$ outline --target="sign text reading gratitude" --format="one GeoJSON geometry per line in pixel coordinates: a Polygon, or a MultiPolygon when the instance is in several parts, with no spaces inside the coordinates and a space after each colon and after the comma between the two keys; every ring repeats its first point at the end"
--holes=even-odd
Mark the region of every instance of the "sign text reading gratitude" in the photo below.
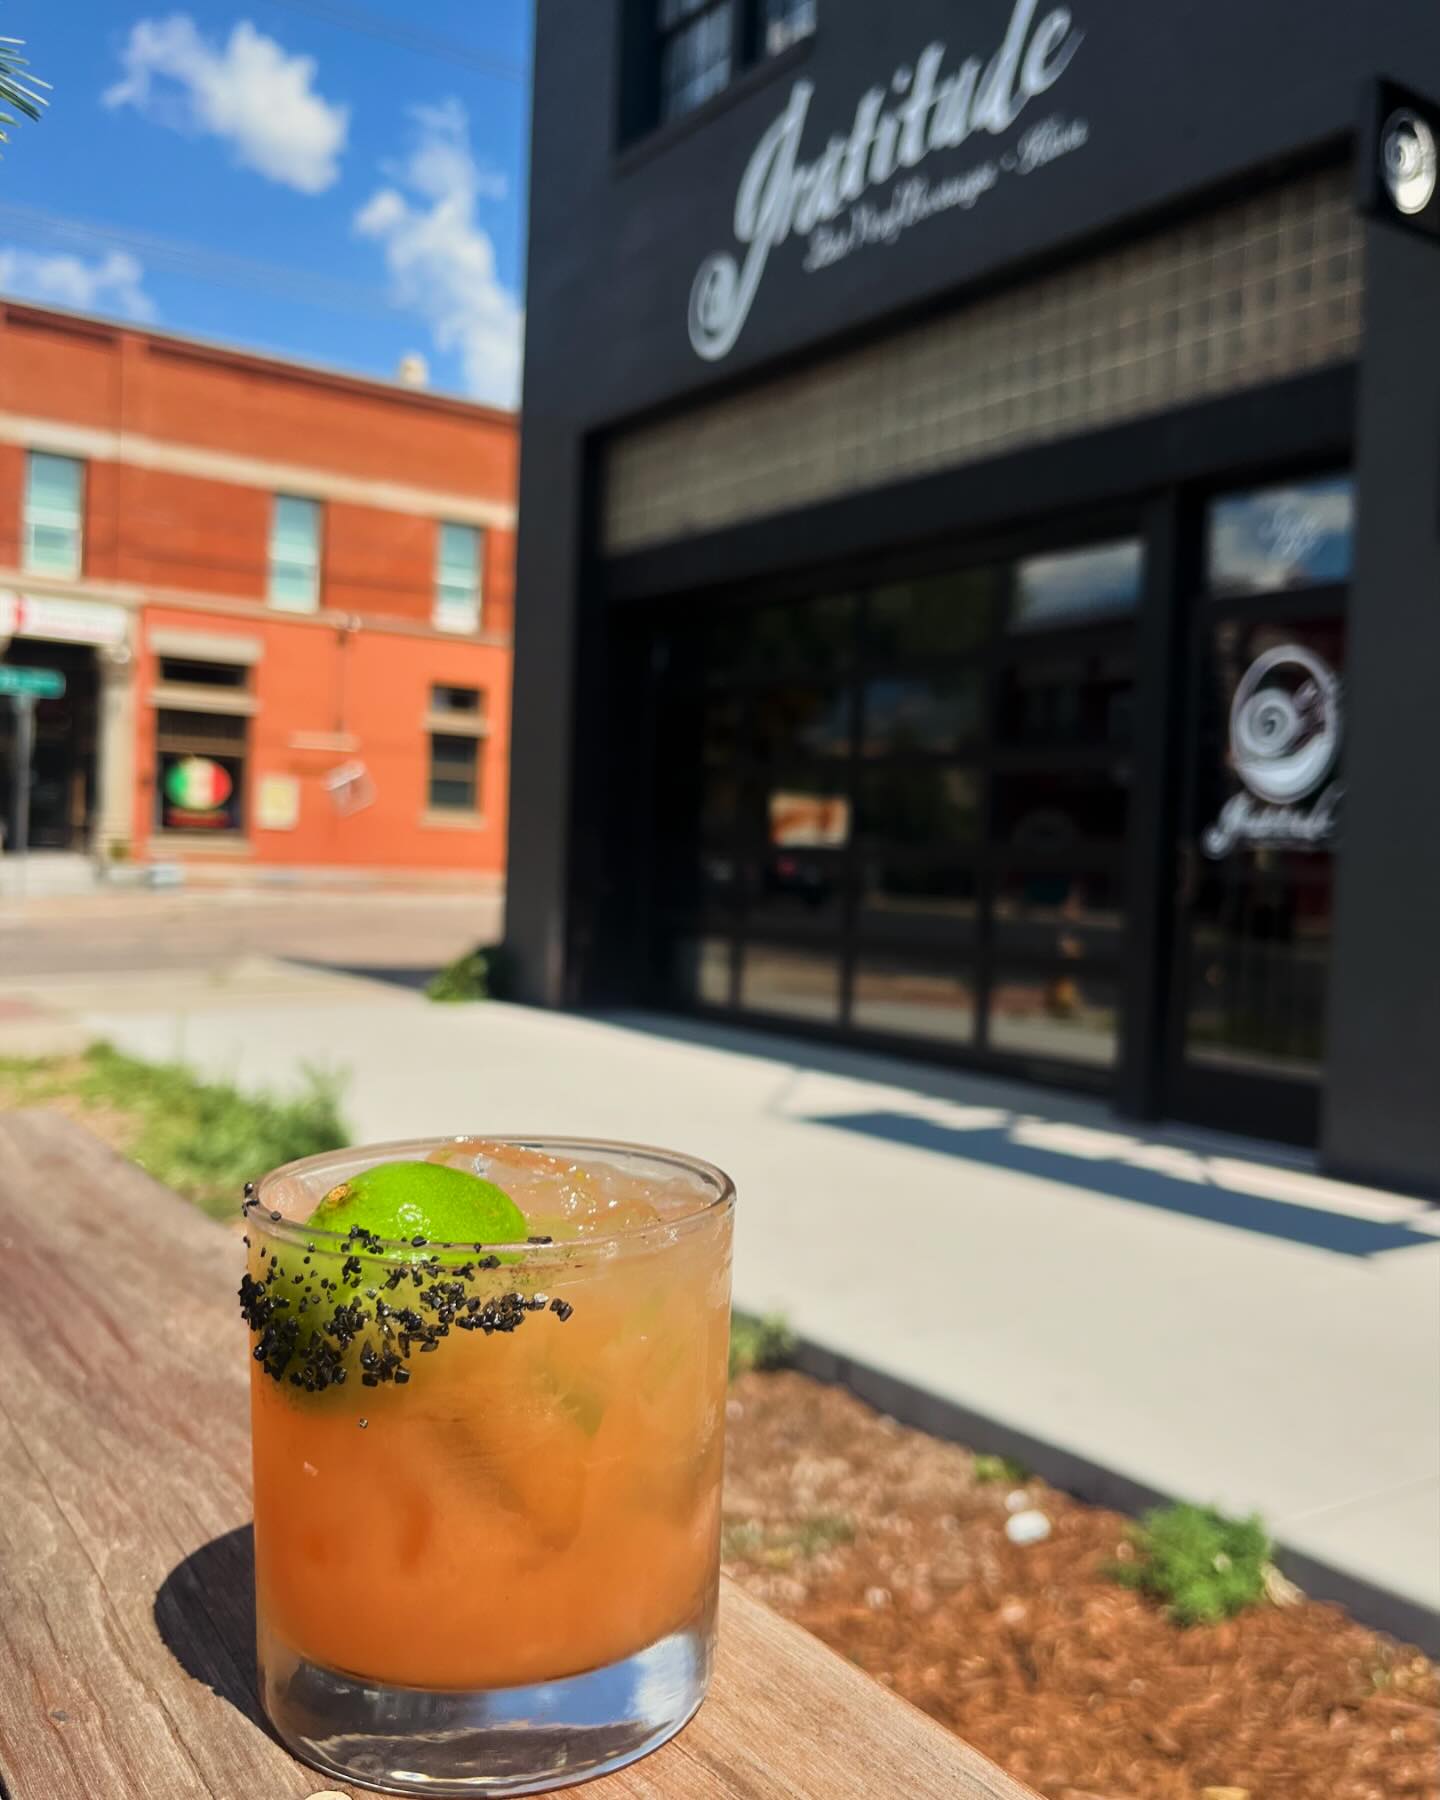
{"type": "Polygon", "coordinates": [[[1013,126],[1031,101],[1057,84],[1084,39],[1066,6],[1055,7],[1036,22],[1039,0],[1017,0],[1002,43],[987,62],[973,54],[945,75],[946,45],[931,42],[911,67],[897,69],[888,87],[872,86],[860,98],[849,134],[834,134],[813,162],[803,163],[798,155],[814,89],[809,81],[796,82],[786,108],[757,143],[737,190],[733,232],[744,261],[728,250],[709,255],[696,274],[690,296],[689,335],[698,356],[718,361],[734,348],[754,304],[770,254],[792,234],[806,242],[805,270],[814,273],[871,244],[891,244],[909,227],[946,210],[968,209],[1009,174],[1025,175],[1084,145],[1089,135],[1085,121],[1047,118],[1020,136],[1012,149],[938,182],[912,174],[933,153],[957,148],[979,132],[998,137],[1013,126]],[[883,204],[866,197],[902,174],[883,204]]]}

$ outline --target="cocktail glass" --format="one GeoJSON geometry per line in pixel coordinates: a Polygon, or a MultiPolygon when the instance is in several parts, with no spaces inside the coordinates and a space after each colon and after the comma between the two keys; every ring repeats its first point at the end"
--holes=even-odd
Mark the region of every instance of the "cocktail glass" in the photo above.
{"type": "Polygon", "coordinates": [[[714,1652],[734,1188],[723,1172],[693,1158],[618,1143],[529,1139],[424,1139],[317,1156],[274,1171],[247,1202],[248,1271],[240,1293],[251,1332],[258,1658],[262,1704],[282,1739],[306,1761],[353,1784],[440,1796],[537,1793],[622,1766],[663,1743],[691,1717],[706,1692],[714,1652]],[[474,1169],[513,1194],[534,1234],[525,1244],[435,1244],[338,1236],[306,1224],[322,1195],[377,1163],[428,1160],[474,1169]]]}

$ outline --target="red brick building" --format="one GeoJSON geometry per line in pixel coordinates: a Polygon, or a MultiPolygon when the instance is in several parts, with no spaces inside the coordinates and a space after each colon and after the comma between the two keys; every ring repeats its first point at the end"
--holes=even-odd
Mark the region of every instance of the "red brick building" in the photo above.
{"type": "MultiPolygon", "coordinates": [[[[63,672],[66,696],[37,705],[30,845],[149,859],[500,875],[504,862],[518,426],[517,416],[397,385],[345,376],[113,323],[0,301],[0,658],[63,672]]],[[[0,817],[8,818],[15,732],[9,704],[0,701],[0,817]]]]}

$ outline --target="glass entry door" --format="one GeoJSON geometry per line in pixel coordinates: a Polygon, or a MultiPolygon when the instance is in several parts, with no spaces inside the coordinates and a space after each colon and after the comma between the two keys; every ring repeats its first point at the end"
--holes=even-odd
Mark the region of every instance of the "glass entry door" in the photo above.
{"type": "Polygon", "coordinates": [[[1335,862],[1342,820],[1345,614],[1352,528],[1350,483],[1338,476],[1222,498],[1211,505],[1207,521],[1205,590],[1193,606],[1187,671],[1186,776],[1181,812],[1168,1111],[1186,1118],[1263,1137],[1314,1143],[1325,1045],[1325,1008],[1333,919],[1335,862]]]}
{"type": "Polygon", "coordinates": [[[654,642],[654,808],[648,941],[652,992],[662,1003],[710,1009],[1105,1087],[1120,1055],[1136,628],[1144,555],[1136,538],[1109,537],[1096,543],[754,605],[735,601],[662,617],[654,642]]]}

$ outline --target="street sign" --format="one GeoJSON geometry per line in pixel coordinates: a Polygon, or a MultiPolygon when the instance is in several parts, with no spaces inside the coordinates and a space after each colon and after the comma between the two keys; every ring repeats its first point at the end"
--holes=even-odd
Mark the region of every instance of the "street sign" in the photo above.
{"type": "Polygon", "coordinates": [[[66,684],[65,677],[61,672],[47,669],[16,666],[0,665],[0,696],[28,696],[39,699],[54,699],[64,696],[66,684]]]}

